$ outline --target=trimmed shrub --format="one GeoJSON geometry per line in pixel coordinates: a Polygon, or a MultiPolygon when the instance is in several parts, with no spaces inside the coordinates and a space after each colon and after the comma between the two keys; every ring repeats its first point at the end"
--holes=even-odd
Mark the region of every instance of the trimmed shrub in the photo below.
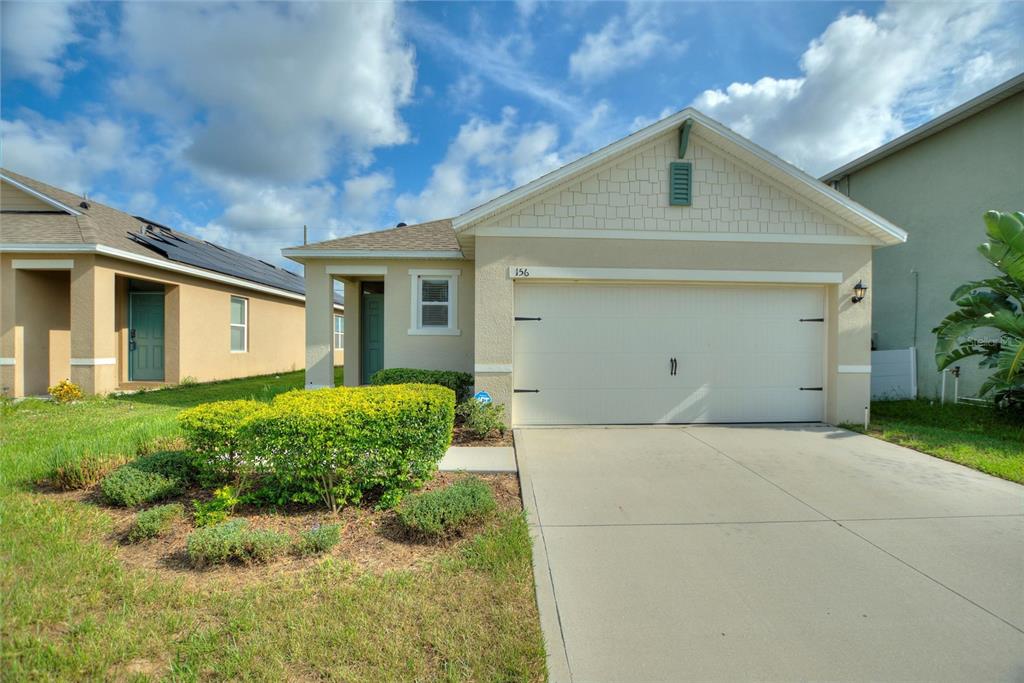
{"type": "Polygon", "coordinates": [[[72,382],[68,379],[64,379],[57,384],[48,388],[48,393],[55,402],[63,404],[73,402],[82,399],[84,395],[80,387],[72,382]]]}
{"type": "Polygon", "coordinates": [[[251,451],[243,441],[242,431],[249,420],[266,412],[269,405],[253,400],[232,400],[202,404],[182,411],[177,417],[188,444],[196,453],[196,463],[200,480],[205,484],[212,485],[219,482],[244,480],[260,472],[262,468],[251,456],[251,451]]]}
{"type": "Polygon", "coordinates": [[[115,469],[125,464],[129,458],[122,454],[97,454],[87,453],[78,458],[71,459],[56,466],[50,478],[52,485],[64,490],[74,490],[86,488],[93,486],[115,469]]]}
{"type": "Polygon", "coordinates": [[[246,520],[237,519],[199,529],[190,534],[187,543],[187,552],[192,564],[197,567],[202,567],[236,561],[247,563],[264,563],[283,553],[292,540],[288,534],[265,530],[249,530],[246,520]]]}
{"type": "Polygon", "coordinates": [[[295,547],[297,554],[304,556],[320,554],[326,552],[335,546],[340,541],[341,533],[341,527],[337,524],[330,524],[314,527],[313,529],[301,532],[295,547]]]}
{"type": "Polygon", "coordinates": [[[412,495],[403,501],[397,510],[398,519],[407,530],[417,535],[433,539],[440,539],[450,535],[468,526],[484,520],[496,510],[497,505],[490,487],[479,478],[470,477],[458,481],[442,489],[412,495]]]}
{"type": "Polygon", "coordinates": [[[478,438],[483,439],[497,431],[502,437],[508,428],[504,421],[504,409],[501,405],[492,403],[486,405],[472,398],[459,404],[456,410],[456,414],[461,420],[466,429],[478,438]]]}
{"type": "Polygon", "coordinates": [[[175,479],[182,484],[187,484],[195,481],[198,472],[194,454],[188,451],[177,450],[151,452],[138,458],[129,465],[144,472],[160,474],[166,477],[175,479]]]}
{"type": "Polygon", "coordinates": [[[247,419],[241,435],[255,450],[255,458],[269,463],[276,485],[287,500],[304,503],[322,502],[335,512],[344,504],[361,500],[365,494],[379,495],[379,507],[394,506],[407,491],[421,486],[431,475],[450,444],[454,418],[454,395],[451,390],[437,386],[406,384],[407,385],[291,391],[275,397],[269,409],[247,419]]]}
{"type": "Polygon", "coordinates": [[[135,522],[128,535],[128,540],[133,543],[161,535],[170,529],[174,521],[181,517],[184,512],[184,507],[178,503],[172,503],[151,508],[141,511],[136,515],[135,522]]]}
{"type": "Polygon", "coordinates": [[[455,392],[457,402],[461,403],[471,397],[474,383],[474,376],[467,373],[455,371],[427,370],[403,368],[391,368],[378,371],[370,379],[370,384],[376,386],[402,384],[434,384],[446,387],[455,392]]]}
{"type": "Polygon", "coordinates": [[[132,507],[167,498],[180,492],[180,483],[177,479],[153,472],[147,472],[134,467],[132,463],[118,468],[101,480],[100,487],[104,497],[109,503],[124,507],[132,507]]]}

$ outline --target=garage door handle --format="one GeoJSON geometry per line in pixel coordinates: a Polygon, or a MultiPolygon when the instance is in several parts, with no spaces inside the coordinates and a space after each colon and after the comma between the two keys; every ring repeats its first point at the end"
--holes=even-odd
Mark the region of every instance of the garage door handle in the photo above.
{"type": "Polygon", "coordinates": [[[675,376],[677,372],[677,359],[673,357],[674,358],[670,358],[670,376],[675,376]]]}
{"type": "Polygon", "coordinates": [[[527,317],[518,316],[514,317],[514,321],[540,321],[543,319],[540,317],[527,317]]]}
{"type": "Polygon", "coordinates": [[[514,393],[539,393],[539,390],[535,389],[513,389],[514,393]]]}
{"type": "Polygon", "coordinates": [[[800,387],[799,390],[804,391],[823,391],[823,387],[800,387]]]}

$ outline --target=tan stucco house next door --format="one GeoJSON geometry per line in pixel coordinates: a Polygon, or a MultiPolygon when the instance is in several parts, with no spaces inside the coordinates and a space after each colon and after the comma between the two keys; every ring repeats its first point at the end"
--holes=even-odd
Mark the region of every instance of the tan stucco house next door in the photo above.
{"type": "Polygon", "coordinates": [[[330,385],[330,295],[335,279],[344,282],[348,330],[346,384],[368,380],[360,363],[474,372],[477,388],[507,407],[513,425],[565,424],[861,421],[869,404],[872,253],[875,248],[905,241],[904,231],[695,110],[689,108],[455,218],[390,229],[284,250],[285,255],[306,265],[306,386],[330,385]],[[382,343],[383,355],[363,354],[359,345],[370,338],[382,343]],[[359,305],[373,300],[375,314],[362,316],[359,305]]]}

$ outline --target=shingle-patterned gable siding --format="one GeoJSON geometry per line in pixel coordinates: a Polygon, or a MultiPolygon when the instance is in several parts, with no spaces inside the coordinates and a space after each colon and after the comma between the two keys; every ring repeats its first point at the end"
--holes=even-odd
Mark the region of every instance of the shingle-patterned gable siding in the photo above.
{"type": "Polygon", "coordinates": [[[613,160],[584,176],[571,179],[538,198],[526,201],[481,222],[480,226],[524,228],[692,232],[762,233],[848,236],[857,233],[825,217],[822,213],[711,145],[696,134],[691,134],[685,160],[693,163],[692,197],[691,206],[670,206],[669,164],[678,160],[678,134],[673,130],[628,154],[613,160]]]}

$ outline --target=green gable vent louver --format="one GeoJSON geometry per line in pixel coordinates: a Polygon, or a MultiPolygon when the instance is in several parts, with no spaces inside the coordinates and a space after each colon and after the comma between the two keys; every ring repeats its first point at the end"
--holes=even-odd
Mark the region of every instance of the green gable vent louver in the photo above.
{"type": "Polygon", "coordinates": [[[689,162],[671,162],[669,170],[669,197],[671,206],[690,206],[692,197],[692,164],[689,162]]]}

